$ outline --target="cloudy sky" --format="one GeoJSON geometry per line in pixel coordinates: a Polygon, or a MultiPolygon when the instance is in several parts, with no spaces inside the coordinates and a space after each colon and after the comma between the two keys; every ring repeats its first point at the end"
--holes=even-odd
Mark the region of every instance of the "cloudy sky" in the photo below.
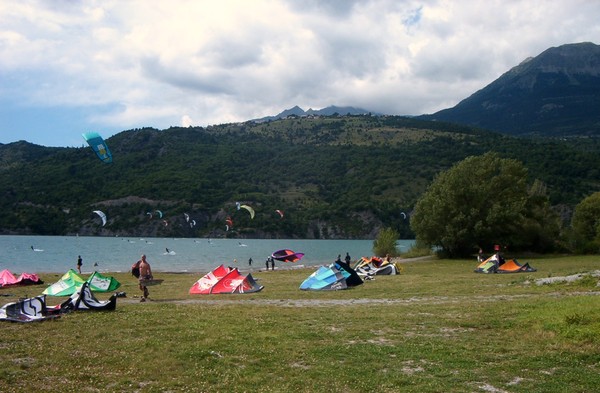
{"type": "Polygon", "coordinates": [[[410,115],[429,113],[453,106],[527,58],[554,46],[585,41],[600,43],[600,0],[492,0],[470,1],[432,0],[237,0],[204,1],[198,0],[0,0],[0,144],[23,140],[46,146],[82,146],[81,132],[96,131],[106,138],[123,130],[147,126],[162,129],[175,126],[222,124],[273,115],[297,104],[304,109],[320,109],[329,105],[352,106],[387,114],[410,115]]]}

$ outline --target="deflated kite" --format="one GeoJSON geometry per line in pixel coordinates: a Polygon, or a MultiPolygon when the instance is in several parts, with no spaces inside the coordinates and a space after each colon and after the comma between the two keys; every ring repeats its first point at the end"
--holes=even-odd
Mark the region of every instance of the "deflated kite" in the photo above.
{"type": "Polygon", "coordinates": [[[304,253],[298,253],[288,249],[284,249],[273,252],[271,256],[275,259],[280,261],[287,262],[296,262],[300,260],[301,260],[304,255],[304,253]]]}
{"type": "Polygon", "coordinates": [[[258,285],[250,273],[246,276],[240,274],[237,268],[232,268],[221,265],[208,273],[193,284],[189,291],[190,294],[224,294],[228,293],[235,294],[259,292],[265,287],[258,285]]]}

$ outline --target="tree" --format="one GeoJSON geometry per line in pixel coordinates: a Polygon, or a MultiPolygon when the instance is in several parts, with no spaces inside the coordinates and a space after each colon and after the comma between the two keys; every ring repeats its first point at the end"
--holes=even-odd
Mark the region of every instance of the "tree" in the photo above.
{"type": "Polygon", "coordinates": [[[575,238],[575,251],[586,253],[596,253],[600,251],[600,192],[596,192],[583,200],[576,207],[571,221],[571,225],[575,238]]]}
{"type": "Polygon", "coordinates": [[[464,256],[471,254],[480,247],[490,249],[492,245],[497,243],[510,246],[512,250],[522,246],[520,229],[523,222],[528,198],[526,182],[527,172],[523,165],[515,160],[502,158],[496,153],[487,153],[481,156],[470,156],[446,171],[439,174],[417,203],[410,223],[418,241],[433,247],[441,248],[441,251],[451,257],[464,256]]]}
{"type": "Polygon", "coordinates": [[[374,241],[373,246],[373,250],[376,256],[384,256],[389,254],[391,256],[396,256],[399,254],[396,245],[399,236],[398,232],[391,228],[384,228],[378,233],[377,237],[374,241]]]}
{"type": "Polygon", "coordinates": [[[557,247],[561,226],[560,218],[556,212],[551,208],[547,194],[547,186],[537,178],[529,189],[527,204],[525,210],[524,223],[523,221],[519,245],[521,247],[527,247],[533,250],[541,252],[547,252],[554,251],[557,247]]]}

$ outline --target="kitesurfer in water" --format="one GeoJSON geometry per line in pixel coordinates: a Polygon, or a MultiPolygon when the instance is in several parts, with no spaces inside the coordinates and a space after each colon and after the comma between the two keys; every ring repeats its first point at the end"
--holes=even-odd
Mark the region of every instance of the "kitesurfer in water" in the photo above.
{"type": "Polygon", "coordinates": [[[253,262],[252,258],[250,257],[248,261],[249,266],[252,266],[252,262],[253,262]]]}
{"type": "Polygon", "coordinates": [[[80,255],[79,254],[77,261],[77,268],[80,275],[81,273],[82,259],[80,255]]]}
{"type": "Polygon", "coordinates": [[[143,285],[143,280],[152,280],[153,277],[150,265],[146,259],[146,255],[142,253],[139,263],[139,270],[140,274],[139,279],[139,289],[143,292],[141,302],[145,302],[149,295],[148,291],[147,286],[143,285]]]}

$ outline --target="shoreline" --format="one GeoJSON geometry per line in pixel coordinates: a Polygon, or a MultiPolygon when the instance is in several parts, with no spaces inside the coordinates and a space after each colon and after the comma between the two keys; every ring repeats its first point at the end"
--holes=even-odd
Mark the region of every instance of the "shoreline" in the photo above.
{"type": "MultiPolygon", "coordinates": [[[[276,266],[274,270],[261,267],[257,268],[245,266],[227,265],[230,267],[238,268],[239,272],[254,273],[261,273],[275,271],[308,270],[315,270],[322,266],[326,266],[331,263],[324,263],[308,266],[303,264],[284,266],[276,266]]],[[[431,255],[426,256],[410,258],[395,257],[391,258],[391,263],[396,263],[400,264],[418,262],[428,262],[436,259],[436,257],[431,255]]],[[[188,274],[205,274],[212,270],[212,269],[205,271],[190,271],[160,270],[156,269],[154,273],[173,274],[179,274],[183,275],[188,274]]],[[[128,269],[127,271],[95,270],[102,274],[109,274],[113,273],[120,274],[126,274],[130,272],[128,269]]],[[[36,274],[53,275],[60,276],[65,273],[49,272],[36,273],[36,274]]],[[[83,271],[81,275],[91,275],[96,271],[83,271]]],[[[354,266],[358,261],[354,261],[350,266],[354,266]]],[[[216,265],[213,269],[217,267],[216,265]]]]}

